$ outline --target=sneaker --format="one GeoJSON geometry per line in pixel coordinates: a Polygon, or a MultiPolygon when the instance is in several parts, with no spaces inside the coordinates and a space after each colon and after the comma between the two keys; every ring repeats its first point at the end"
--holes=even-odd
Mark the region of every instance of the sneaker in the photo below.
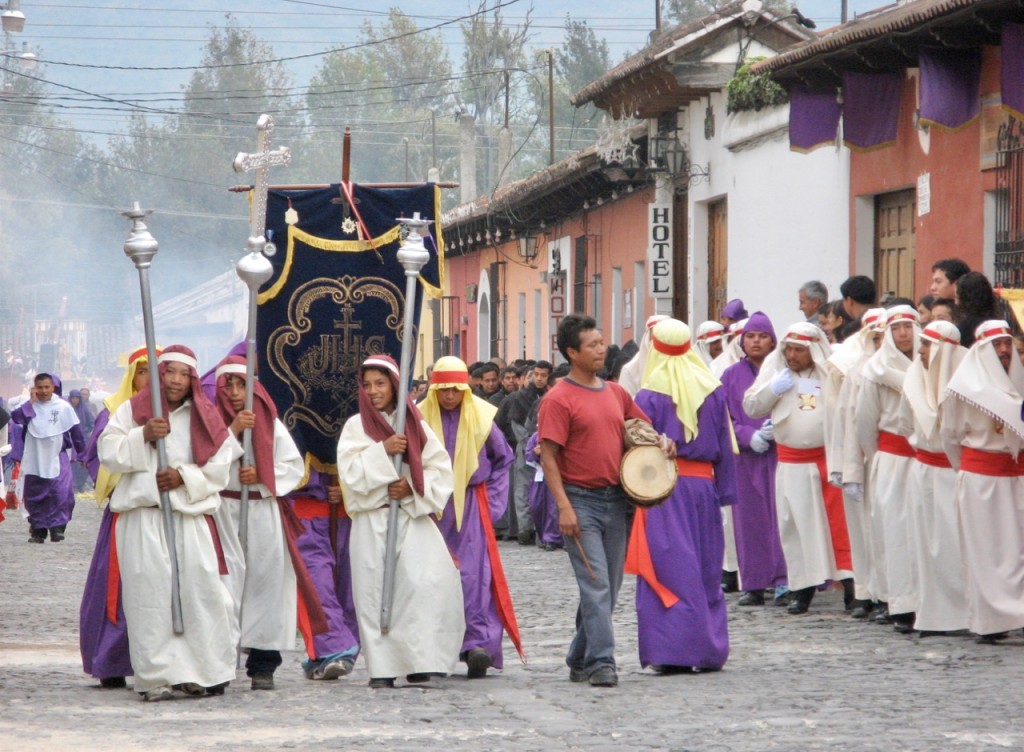
{"type": "Polygon", "coordinates": [[[337,659],[323,662],[314,669],[310,678],[314,680],[335,680],[350,673],[353,669],[354,664],[352,660],[348,659],[337,659]]]}
{"type": "Polygon", "coordinates": [[[164,685],[149,690],[143,693],[143,698],[145,702],[157,702],[171,699],[173,697],[173,693],[171,687],[164,685]]]}
{"type": "Polygon", "coordinates": [[[275,688],[273,674],[265,672],[253,674],[251,681],[251,690],[274,690],[275,688]]]}
{"type": "Polygon", "coordinates": [[[467,653],[465,660],[468,667],[467,678],[472,679],[484,678],[492,664],[490,656],[485,649],[479,647],[470,649],[467,653]]]}
{"type": "Polygon", "coordinates": [[[589,684],[594,687],[614,687],[618,685],[618,679],[616,671],[614,667],[605,665],[598,668],[589,675],[589,684]]]}
{"type": "Polygon", "coordinates": [[[179,690],[189,696],[201,696],[206,694],[206,688],[193,682],[179,684],[173,685],[173,689],[179,690]]]}
{"type": "Polygon", "coordinates": [[[589,674],[583,669],[574,667],[570,667],[569,678],[572,683],[579,683],[586,682],[589,678],[589,674]]]}
{"type": "Polygon", "coordinates": [[[393,688],[395,680],[394,678],[371,678],[369,681],[368,686],[373,689],[389,688],[393,688]]]}
{"type": "Polygon", "coordinates": [[[106,689],[119,689],[126,688],[127,686],[125,677],[107,677],[100,680],[100,687],[106,689]]]}

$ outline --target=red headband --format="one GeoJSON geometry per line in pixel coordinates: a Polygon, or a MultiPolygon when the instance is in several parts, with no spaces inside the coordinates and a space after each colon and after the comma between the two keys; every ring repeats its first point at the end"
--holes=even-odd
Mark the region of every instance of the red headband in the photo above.
{"type": "Polygon", "coordinates": [[[1012,333],[1009,328],[1003,327],[998,327],[996,328],[986,330],[981,333],[981,338],[984,339],[992,338],[1000,336],[1012,337],[1012,333]]]}
{"type": "Polygon", "coordinates": [[[919,320],[914,316],[907,313],[898,313],[889,317],[887,323],[890,325],[896,322],[903,321],[907,321],[916,322],[919,320]]]}
{"type": "MultiPolygon", "coordinates": [[[[148,357],[148,348],[144,346],[136,350],[129,355],[128,362],[130,364],[143,357],[148,357]]],[[[156,351],[158,356],[162,354],[162,349],[158,347],[156,351]]]]}
{"type": "Polygon", "coordinates": [[[959,346],[960,342],[945,336],[933,329],[925,328],[920,336],[929,338],[940,343],[947,343],[959,346]]]}
{"type": "Polygon", "coordinates": [[[652,343],[655,350],[663,354],[674,356],[682,355],[690,350],[691,344],[689,341],[679,345],[671,345],[663,342],[652,335],[652,343]]]}
{"type": "Polygon", "coordinates": [[[431,384],[454,383],[465,384],[469,384],[469,376],[468,372],[458,371],[434,371],[431,375],[431,384]]]}
{"type": "Polygon", "coordinates": [[[697,336],[698,341],[702,341],[711,337],[716,336],[720,337],[724,336],[725,332],[723,328],[719,330],[713,330],[697,336]]]}
{"type": "Polygon", "coordinates": [[[787,333],[784,338],[784,340],[796,340],[806,342],[815,342],[818,338],[814,336],[800,334],[798,333],[787,333]]]}

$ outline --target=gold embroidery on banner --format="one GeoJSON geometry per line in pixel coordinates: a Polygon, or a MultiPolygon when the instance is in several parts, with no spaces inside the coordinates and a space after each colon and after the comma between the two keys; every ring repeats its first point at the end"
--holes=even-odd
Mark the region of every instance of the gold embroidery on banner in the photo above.
{"type": "Polygon", "coordinates": [[[288,322],[274,330],[268,338],[267,351],[269,364],[275,375],[287,384],[292,394],[292,404],[280,417],[288,430],[295,430],[299,423],[305,423],[324,436],[335,438],[339,435],[345,419],[358,410],[357,368],[367,356],[385,352],[385,335],[364,335],[362,322],[352,319],[357,307],[377,299],[385,307],[386,316],[373,316],[375,328],[382,325],[402,340],[402,309],[404,297],[399,288],[387,279],[375,277],[355,277],[347,275],[340,278],[315,278],[294,289],[288,303],[288,322]],[[303,336],[327,315],[333,318],[331,330],[320,334],[318,342],[303,341],[303,336]],[[328,415],[317,412],[315,405],[331,404],[332,408],[328,415]]]}

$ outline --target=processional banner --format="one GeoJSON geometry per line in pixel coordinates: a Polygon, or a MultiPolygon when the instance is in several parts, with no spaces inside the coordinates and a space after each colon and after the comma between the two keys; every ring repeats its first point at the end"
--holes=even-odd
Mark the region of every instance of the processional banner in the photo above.
{"type": "Polygon", "coordinates": [[[370,355],[384,353],[400,360],[404,316],[411,311],[417,328],[423,294],[439,295],[444,283],[444,247],[440,224],[440,190],[432,184],[406,189],[375,189],[348,184],[309,190],[270,190],[266,215],[268,237],[279,249],[272,258],[273,276],[259,291],[257,325],[259,379],[275,402],[280,416],[305,458],[307,468],[335,474],[337,440],[345,420],[358,411],[357,378],[359,365],[370,355]],[[394,220],[399,217],[411,218],[415,212],[434,221],[424,242],[432,257],[421,273],[416,300],[409,305],[405,299],[405,274],[396,256],[401,240],[401,226],[394,220]]]}

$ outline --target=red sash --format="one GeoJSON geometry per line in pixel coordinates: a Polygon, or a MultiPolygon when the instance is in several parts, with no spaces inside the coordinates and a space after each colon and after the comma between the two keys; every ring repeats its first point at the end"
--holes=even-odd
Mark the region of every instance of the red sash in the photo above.
{"type": "Polygon", "coordinates": [[[110,527],[110,538],[106,595],[106,615],[111,624],[117,624],[117,610],[120,591],[120,576],[116,540],[116,525],[119,513],[114,512],[111,516],[110,527]]]}
{"type": "Polygon", "coordinates": [[[678,475],[684,477],[690,477],[714,480],[714,467],[712,463],[704,461],[697,461],[676,457],[675,461],[676,463],[678,475]]]}
{"type": "Polygon", "coordinates": [[[996,477],[1019,477],[1024,476],[1024,462],[1007,453],[999,452],[990,452],[967,447],[963,447],[960,466],[961,471],[996,477]]]}
{"type": "Polygon", "coordinates": [[[624,573],[640,576],[655,593],[666,608],[672,608],[680,599],[658,580],[651,555],[647,538],[646,529],[647,508],[636,508],[625,561],[624,573]]]}
{"type": "MultiPolygon", "coordinates": [[[[330,517],[330,511],[331,503],[325,500],[303,497],[293,497],[291,500],[291,507],[295,514],[299,519],[306,520],[322,518],[326,519],[330,517]]],[[[337,504],[337,512],[339,517],[348,517],[343,504],[337,504]]]]}
{"type": "Polygon", "coordinates": [[[915,457],[915,453],[906,437],[884,431],[880,431],[878,437],[878,450],[884,452],[898,456],[911,458],[915,457]]]}
{"type": "Polygon", "coordinates": [[[947,456],[941,452],[934,452],[918,449],[915,453],[915,458],[923,464],[934,467],[941,468],[951,468],[951,464],[947,456]]]}
{"type": "Polygon", "coordinates": [[[828,518],[836,566],[840,570],[852,570],[852,556],[841,489],[830,484],[824,447],[801,449],[790,447],[776,443],[779,462],[793,464],[815,464],[818,469],[825,509],[828,518]]]}
{"type": "Polygon", "coordinates": [[[524,665],[526,660],[511,597],[505,576],[490,515],[486,484],[481,482],[477,487],[477,502],[487,545],[487,551],[491,567],[492,591],[498,614],[506,632],[513,643],[524,665]]]}

